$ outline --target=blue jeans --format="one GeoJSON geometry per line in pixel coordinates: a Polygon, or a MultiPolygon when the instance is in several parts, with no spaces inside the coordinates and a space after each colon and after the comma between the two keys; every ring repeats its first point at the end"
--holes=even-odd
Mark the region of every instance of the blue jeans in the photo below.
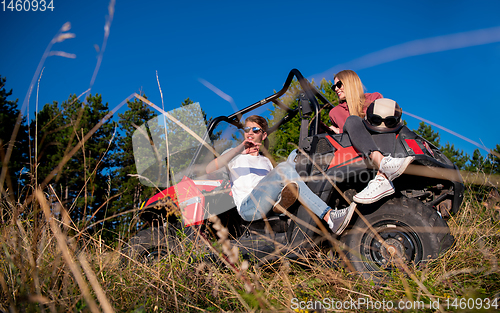
{"type": "Polygon", "coordinates": [[[323,218],[330,208],[324,201],[311,191],[307,185],[302,180],[300,176],[295,169],[295,165],[294,161],[296,154],[295,149],[289,156],[287,161],[279,164],[261,180],[248,196],[243,200],[240,206],[240,214],[244,220],[251,221],[261,219],[271,211],[274,204],[278,198],[284,186],[291,181],[297,182],[299,189],[299,202],[303,205],[308,208],[320,218],[323,218]]]}

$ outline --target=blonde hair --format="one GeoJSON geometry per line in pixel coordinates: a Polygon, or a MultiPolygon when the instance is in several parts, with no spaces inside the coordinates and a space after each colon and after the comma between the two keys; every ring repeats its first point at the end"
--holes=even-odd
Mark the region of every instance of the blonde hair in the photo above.
{"type": "Polygon", "coordinates": [[[364,87],[358,75],[354,71],[350,70],[343,70],[336,74],[334,77],[338,78],[342,83],[344,87],[344,92],[346,97],[346,101],[351,115],[355,115],[363,118],[365,114],[363,110],[364,106],[365,99],[364,92],[364,87]]]}

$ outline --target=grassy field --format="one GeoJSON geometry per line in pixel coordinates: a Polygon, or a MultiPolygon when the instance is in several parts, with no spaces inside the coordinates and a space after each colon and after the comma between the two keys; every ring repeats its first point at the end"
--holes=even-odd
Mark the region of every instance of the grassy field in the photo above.
{"type": "MultiPolygon", "coordinates": [[[[492,195],[484,195],[486,189],[468,186],[460,212],[448,221],[456,242],[442,257],[423,266],[410,268],[405,271],[393,272],[390,279],[377,284],[340,268],[331,268],[331,254],[319,252],[311,255],[311,259],[299,262],[283,260],[264,268],[237,259],[235,269],[193,260],[187,256],[203,249],[185,241],[181,255],[170,255],[158,262],[147,264],[130,261],[124,263],[120,245],[114,246],[106,245],[97,233],[91,236],[79,232],[64,213],[54,216],[41,192],[36,193],[39,214],[13,214],[9,220],[4,220],[0,228],[2,251],[0,255],[0,312],[243,312],[320,312],[319,308],[341,311],[397,311],[405,310],[418,312],[475,311],[480,307],[489,307],[490,312],[496,312],[494,299],[500,297],[500,272],[499,268],[500,246],[499,199],[492,195]]],[[[18,213],[9,201],[2,201],[3,210],[18,213]]],[[[227,241],[225,249],[232,250],[227,241]]],[[[222,250],[220,243],[214,247],[222,250]]]]}

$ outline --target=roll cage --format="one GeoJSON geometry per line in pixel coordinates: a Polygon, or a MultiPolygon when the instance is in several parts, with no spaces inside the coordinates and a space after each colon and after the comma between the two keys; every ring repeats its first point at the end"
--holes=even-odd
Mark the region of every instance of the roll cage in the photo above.
{"type": "MultiPolygon", "coordinates": [[[[287,112],[285,116],[268,130],[268,134],[274,132],[282,125],[289,121],[298,114],[302,113],[302,122],[306,121],[310,127],[301,127],[301,131],[299,141],[299,146],[303,147],[306,138],[317,134],[320,124],[319,113],[322,107],[330,103],[325,96],[318,91],[302,74],[298,69],[292,69],[289,73],[282,89],[272,95],[254,103],[230,115],[217,117],[211,120],[207,126],[207,132],[204,137],[204,141],[208,141],[213,134],[213,132],[219,123],[224,122],[233,125],[239,129],[243,128],[241,118],[243,115],[271,102],[287,112]],[[290,87],[294,78],[296,78],[301,88],[299,95],[299,107],[292,109],[278,99],[285,94],[290,87]],[[313,116],[312,120],[308,121],[311,116],[313,116]],[[305,130],[308,130],[306,134],[305,130]]],[[[191,165],[195,163],[203,146],[201,144],[192,160],[191,165]]]]}

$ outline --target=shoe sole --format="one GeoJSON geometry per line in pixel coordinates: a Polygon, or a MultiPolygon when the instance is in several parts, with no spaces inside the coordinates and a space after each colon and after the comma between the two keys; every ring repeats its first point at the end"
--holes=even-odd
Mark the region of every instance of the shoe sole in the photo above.
{"type": "Polygon", "coordinates": [[[272,209],[274,213],[282,213],[284,209],[285,211],[291,206],[295,203],[298,198],[298,184],[294,182],[288,184],[282,189],[280,197],[278,201],[274,204],[273,209],[272,209]]]}
{"type": "Polygon", "coordinates": [[[410,163],[412,163],[414,159],[414,156],[409,157],[405,158],[405,162],[402,165],[396,172],[389,176],[388,175],[388,180],[392,181],[397,178],[402,174],[403,174],[406,169],[410,163]]]}
{"type": "Polygon", "coordinates": [[[353,199],[356,203],[365,204],[370,204],[374,203],[383,198],[387,196],[391,195],[395,193],[395,189],[391,189],[379,195],[374,198],[370,198],[364,199],[358,198],[356,194],[353,198],[353,199]]]}
{"type": "Polygon", "coordinates": [[[342,224],[339,228],[335,233],[335,235],[340,235],[346,228],[350,222],[351,220],[356,207],[357,206],[356,203],[352,202],[350,206],[351,208],[347,213],[345,218],[342,224]]]}

